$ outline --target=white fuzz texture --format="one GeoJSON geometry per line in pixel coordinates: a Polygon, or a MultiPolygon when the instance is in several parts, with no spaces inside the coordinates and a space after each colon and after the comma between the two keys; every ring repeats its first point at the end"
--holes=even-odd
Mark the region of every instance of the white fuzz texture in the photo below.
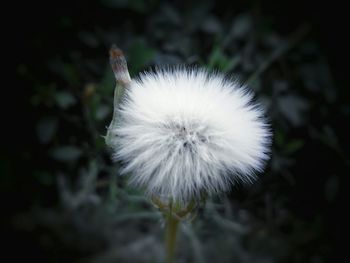
{"type": "Polygon", "coordinates": [[[211,194],[228,191],[233,183],[240,182],[254,182],[256,171],[261,171],[268,156],[271,134],[268,126],[263,116],[264,112],[259,105],[252,103],[252,94],[245,88],[219,74],[209,74],[205,70],[195,69],[173,68],[164,70],[157,70],[152,73],[144,73],[136,80],[132,80],[119,109],[118,123],[114,129],[116,136],[114,157],[123,163],[122,173],[130,175],[130,183],[145,189],[148,195],[177,201],[185,203],[191,200],[200,198],[203,194],[211,194]]]}

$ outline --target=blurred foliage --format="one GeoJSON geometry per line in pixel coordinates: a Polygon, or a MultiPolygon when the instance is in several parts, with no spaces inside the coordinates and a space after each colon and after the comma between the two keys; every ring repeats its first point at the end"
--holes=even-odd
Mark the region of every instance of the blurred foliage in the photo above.
{"type": "Polygon", "coordinates": [[[270,17],[263,14],[257,1],[252,1],[247,7],[227,8],[225,4],[207,0],[185,4],[168,1],[133,1],[103,0],[86,6],[92,12],[77,18],[67,11],[57,15],[49,22],[50,30],[45,34],[33,34],[29,40],[31,49],[43,51],[43,55],[18,64],[17,72],[28,88],[26,104],[32,115],[35,136],[31,145],[21,148],[16,157],[25,167],[18,167],[6,162],[1,162],[1,173],[11,175],[3,178],[5,187],[15,187],[21,181],[25,186],[19,188],[24,200],[11,218],[17,245],[23,245],[38,261],[57,262],[163,262],[163,234],[161,214],[143,197],[142,192],[128,187],[125,178],[118,176],[118,165],[111,163],[109,150],[105,147],[103,137],[112,114],[114,79],[108,63],[108,48],[115,42],[125,51],[132,77],[150,67],[172,64],[197,65],[226,73],[251,86],[257,94],[256,99],[267,108],[274,133],[272,157],[267,170],[256,184],[248,187],[237,185],[231,194],[207,202],[193,222],[184,224],[179,237],[178,262],[327,262],[334,257],[337,231],[331,227],[339,214],[335,207],[339,199],[344,178],[349,170],[349,160],[343,140],[346,133],[342,123],[349,118],[349,106],[332,76],[330,64],[311,35],[309,26],[300,24],[290,35],[279,33],[270,17]],[[99,14],[98,20],[92,13],[96,9],[99,14]],[[26,178],[14,175],[24,173],[26,178]]]}

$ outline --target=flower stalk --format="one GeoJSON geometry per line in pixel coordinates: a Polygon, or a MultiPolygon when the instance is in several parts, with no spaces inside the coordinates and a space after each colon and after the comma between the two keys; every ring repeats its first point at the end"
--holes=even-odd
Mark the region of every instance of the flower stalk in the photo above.
{"type": "Polygon", "coordinates": [[[180,219],[177,215],[173,213],[173,206],[171,202],[168,212],[166,216],[166,235],[165,239],[166,243],[166,263],[173,263],[174,261],[175,254],[176,242],[178,227],[180,220],[180,219]]]}
{"type": "Polygon", "coordinates": [[[182,205],[178,202],[169,201],[169,203],[165,204],[159,199],[155,197],[152,197],[152,201],[155,206],[164,214],[166,229],[165,236],[166,258],[165,263],[173,263],[174,261],[176,249],[176,244],[178,229],[179,224],[186,219],[192,220],[196,213],[195,213],[197,206],[197,202],[193,200],[189,202],[189,204],[182,210],[182,205]]]}

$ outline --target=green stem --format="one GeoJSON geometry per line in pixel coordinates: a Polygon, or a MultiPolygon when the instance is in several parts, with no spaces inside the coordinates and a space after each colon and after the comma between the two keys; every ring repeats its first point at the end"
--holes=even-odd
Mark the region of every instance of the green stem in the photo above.
{"type": "Polygon", "coordinates": [[[177,231],[179,222],[179,218],[176,217],[173,213],[172,208],[172,204],[170,204],[170,208],[167,215],[166,222],[166,263],[173,263],[174,261],[176,243],[177,231]]]}

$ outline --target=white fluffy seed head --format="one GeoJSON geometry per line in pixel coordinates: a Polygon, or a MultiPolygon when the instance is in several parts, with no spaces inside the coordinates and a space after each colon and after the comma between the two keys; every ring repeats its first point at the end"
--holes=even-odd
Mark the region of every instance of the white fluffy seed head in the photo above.
{"type": "Polygon", "coordinates": [[[219,74],[209,74],[205,70],[195,69],[173,68],[149,73],[142,73],[138,79],[131,82],[119,109],[117,126],[113,128],[116,135],[115,140],[114,157],[123,163],[122,173],[130,175],[130,183],[145,189],[148,195],[185,203],[191,200],[200,198],[202,194],[211,194],[228,191],[234,182],[254,182],[256,171],[261,171],[268,156],[271,134],[268,126],[263,116],[264,113],[260,106],[252,103],[252,94],[245,88],[219,74]]]}

